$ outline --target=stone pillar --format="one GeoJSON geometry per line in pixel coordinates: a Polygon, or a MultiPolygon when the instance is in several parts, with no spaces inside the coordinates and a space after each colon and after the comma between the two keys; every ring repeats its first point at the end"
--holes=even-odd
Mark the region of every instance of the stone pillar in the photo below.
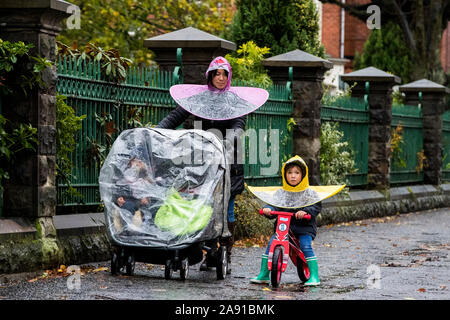
{"type": "Polygon", "coordinates": [[[307,164],[309,169],[309,180],[312,185],[320,185],[320,145],[321,123],[320,112],[321,114],[321,101],[323,94],[322,82],[326,71],[332,68],[332,63],[328,61],[312,55],[298,49],[290,52],[269,58],[264,60],[263,64],[268,70],[270,76],[275,84],[284,85],[289,81],[289,68],[292,67],[292,99],[294,103],[293,117],[296,123],[293,133],[293,154],[301,156],[307,164]]]}
{"type": "Polygon", "coordinates": [[[352,96],[363,99],[366,92],[366,82],[369,82],[369,92],[368,96],[370,123],[369,124],[369,147],[368,170],[368,187],[383,190],[389,189],[390,183],[390,148],[391,132],[392,110],[392,87],[396,84],[400,83],[400,78],[373,67],[369,67],[350,73],[341,76],[342,80],[351,85],[356,84],[352,89],[352,96]]]}
{"type": "Polygon", "coordinates": [[[445,111],[446,103],[446,97],[450,90],[446,87],[425,79],[421,79],[399,87],[400,91],[405,94],[405,104],[412,105],[421,105],[423,120],[423,142],[424,154],[426,158],[424,162],[424,183],[436,185],[440,185],[442,177],[442,156],[443,152],[442,137],[442,116],[445,111]]]}
{"type": "MultiPolygon", "coordinates": [[[[56,180],[55,176],[56,154],[56,89],[57,75],[56,66],[42,71],[42,78],[46,85],[44,88],[37,88],[29,92],[27,96],[7,96],[3,98],[2,112],[4,116],[13,122],[30,124],[37,129],[39,142],[36,151],[27,151],[19,157],[14,164],[9,181],[5,184],[3,216],[17,217],[40,218],[40,223],[51,223],[51,218],[56,212],[56,180]]],[[[0,5],[0,36],[3,40],[13,42],[22,41],[26,43],[31,43],[35,46],[31,51],[31,55],[38,55],[51,61],[55,61],[56,36],[61,30],[61,20],[69,16],[67,9],[72,5],[66,1],[56,0],[22,1],[12,0],[1,0],[0,5]]]]}
{"type": "Polygon", "coordinates": [[[177,48],[182,48],[182,58],[184,83],[189,84],[206,84],[206,80],[205,73],[211,61],[218,56],[225,56],[226,54],[236,50],[236,44],[192,27],[188,27],[180,30],[146,39],[143,45],[155,53],[155,60],[158,64],[160,70],[173,72],[177,64],[177,48]]]}

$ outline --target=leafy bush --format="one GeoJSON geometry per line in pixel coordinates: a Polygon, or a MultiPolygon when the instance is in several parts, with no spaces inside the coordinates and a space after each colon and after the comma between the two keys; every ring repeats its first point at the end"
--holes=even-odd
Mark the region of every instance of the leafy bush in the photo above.
{"type": "Polygon", "coordinates": [[[293,4],[292,0],[261,0],[257,1],[251,0],[236,0],[236,6],[237,10],[233,17],[232,23],[230,27],[230,40],[240,45],[251,40],[255,42],[258,46],[271,48],[272,55],[276,55],[288,52],[298,48],[297,39],[297,35],[296,8],[293,4]]]}
{"type": "Polygon", "coordinates": [[[44,83],[41,77],[41,71],[51,66],[51,62],[42,57],[30,55],[30,50],[35,46],[32,44],[26,44],[21,41],[12,43],[8,41],[4,41],[0,38],[0,92],[2,95],[17,94],[20,92],[27,96],[27,90],[31,90],[36,85],[43,87],[44,83]]]}
{"type": "Polygon", "coordinates": [[[120,82],[125,80],[127,71],[132,62],[130,59],[120,56],[119,50],[115,49],[104,50],[103,48],[99,47],[92,43],[90,43],[82,50],[80,50],[76,47],[70,47],[60,42],[57,42],[58,48],[58,56],[67,56],[76,58],[79,64],[86,60],[94,61],[100,63],[100,68],[102,75],[102,79],[106,81],[120,82]]]}
{"type": "Polygon", "coordinates": [[[293,0],[295,7],[295,11],[297,23],[298,43],[299,49],[314,55],[325,59],[325,49],[319,38],[320,30],[318,11],[313,0],[293,0]]]}
{"type": "Polygon", "coordinates": [[[390,147],[392,163],[393,165],[398,167],[399,168],[406,168],[407,165],[405,159],[402,158],[403,148],[404,144],[403,133],[403,127],[401,123],[402,122],[399,122],[398,126],[391,130],[391,142],[390,147]]]}
{"type": "Polygon", "coordinates": [[[347,184],[348,180],[345,176],[356,172],[354,156],[354,152],[351,147],[351,146],[347,141],[343,141],[343,132],[339,131],[339,123],[324,122],[326,123],[322,123],[320,141],[321,145],[320,152],[320,169],[321,185],[330,185],[347,184]]]}
{"type": "Polygon", "coordinates": [[[241,44],[235,54],[227,54],[225,58],[227,59],[232,67],[233,75],[232,74],[234,80],[238,80],[245,81],[249,85],[262,85],[263,87],[267,87],[271,85],[272,81],[268,75],[262,64],[265,55],[269,54],[270,49],[266,47],[260,48],[252,41],[248,41],[247,43],[241,44]]]}
{"type": "Polygon", "coordinates": [[[17,125],[12,123],[0,114],[0,188],[1,193],[3,190],[3,181],[9,179],[9,169],[20,152],[27,149],[35,150],[35,146],[37,145],[37,129],[29,125],[21,124],[17,125]]]}
{"type": "Polygon", "coordinates": [[[63,180],[65,184],[70,184],[70,178],[72,174],[72,170],[74,166],[71,157],[71,153],[75,150],[77,143],[76,138],[82,126],[82,121],[87,115],[76,116],[73,108],[65,103],[66,96],[57,95],[56,100],[56,111],[57,117],[56,121],[57,133],[57,137],[56,141],[57,145],[57,160],[56,173],[57,177],[63,180]]]}
{"type": "Polygon", "coordinates": [[[259,215],[259,211],[262,207],[262,203],[248,191],[244,190],[242,194],[236,196],[235,205],[235,214],[236,224],[235,239],[238,240],[244,238],[254,238],[256,237],[272,235],[273,231],[273,221],[259,215]]]}
{"type": "MultiPolygon", "coordinates": [[[[41,71],[50,66],[52,63],[44,58],[30,55],[30,50],[34,45],[21,42],[17,42],[13,43],[0,39],[0,93],[2,96],[23,94],[27,95],[28,91],[38,86],[44,87],[44,83],[41,76],[41,71]]],[[[38,142],[37,137],[37,129],[30,124],[12,122],[0,114],[0,193],[3,189],[3,182],[10,178],[9,173],[10,167],[14,162],[23,150],[34,150],[38,142]]]]}
{"type": "Polygon", "coordinates": [[[354,62],[354,69],[357,70],[367,67],[372,66],[377,68],[394,74],[400,77],[405,84],[413,80],[411,76],[413,73],[413,58],[412,52],[408,47],[401,28],[398,23],[390,22],[380,29],[372,30],[369,37],[365,43],[362,53],[356,52],[354,62]]]}

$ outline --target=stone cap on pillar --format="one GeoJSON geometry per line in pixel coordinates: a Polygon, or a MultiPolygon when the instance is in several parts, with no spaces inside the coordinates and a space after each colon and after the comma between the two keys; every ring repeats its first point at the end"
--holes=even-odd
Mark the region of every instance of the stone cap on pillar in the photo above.
{"type": "Polygon", "coordinates": [[[308,53],[299,49],[297,49],[292,51],[282,54],[265,59],[262,63],[264,67],[321,67],[327,69],[331,69],[333,65],[330,61],[321,58],[308,53]]]}
{"type": "Polygon", "coordinates": [[[368,67],[363,69],[342,75],[341,74],[341,79],[346,82],[353,82],[351,81],[358,82],[364,81],[375,82],[392,82],[397,84],[401,84],[401,78],[399,77],[381,70],[374,67],[368,67]]]}
{"type": "Polygon", "coordinates": [[[450,89],[444,86],[434,82],[427,79],[422,79],[400,86],[399,87],[399,91],[404,92],[435,92],[450,93],[450,89]]]}
{"type": "Polygon", "coordinates": [[[69,2],[61,0],[36,0],[32,1],[26,0],[2,0],[0,3],[0,9],[44,9],[48,8],[53,9],[59,11],[67,12],[67,9],[71,6],[77,6],[69,2]]]}
{"type": "Polygon", "coordinates": [[[227,50],[236,51],[236,44],[230,41],[221,38],[200,30],[193,27],[188,27],[183,29],[182,29],[165,34],[157,36],[144,40],[144,46],[150,49],[155,48],[222,48],[227,50]]]}

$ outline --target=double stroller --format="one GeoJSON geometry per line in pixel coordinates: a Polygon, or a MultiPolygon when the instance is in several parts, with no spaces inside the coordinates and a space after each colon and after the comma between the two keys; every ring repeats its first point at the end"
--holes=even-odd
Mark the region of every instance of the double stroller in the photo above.
{"type": "Polygon", "coordinates": [[[231,236],[227,226],[227,209],[229,198],[230,182],[228,164],[225,148],[221,140],[212,133],[200,130],[176,130],[145,128],[137,128],[123,131],[115,141],[101,169],[99,178],[100,192],[105,208],[106,227],[113,246],[111,265],[112,275],[123,271],[129,275],[133,275],[136,261],[165,266],[165,279],[171,279],[174,271],[180,271],[180,279],[186,279],[190,266],[202,262],[204,250],[215,259],[218,280],[226,277],[227,263],[225,246],[219,244],[231,236]],[[214,242],[218,246],[210,246],[214,242]]]}

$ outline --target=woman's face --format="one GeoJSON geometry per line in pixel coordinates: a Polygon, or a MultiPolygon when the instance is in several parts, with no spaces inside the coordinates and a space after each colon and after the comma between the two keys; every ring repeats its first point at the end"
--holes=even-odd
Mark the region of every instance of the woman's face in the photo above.
{"type": "Polygon", "coordinates": [[[215,69],[215,74],[213,74],[212,81],[213,86],[220,90],[224,89],[226,87],[228,80],[228,78],[225,72],[225,70],[221,69],[217,69],[216,71],[215,69]]]}

